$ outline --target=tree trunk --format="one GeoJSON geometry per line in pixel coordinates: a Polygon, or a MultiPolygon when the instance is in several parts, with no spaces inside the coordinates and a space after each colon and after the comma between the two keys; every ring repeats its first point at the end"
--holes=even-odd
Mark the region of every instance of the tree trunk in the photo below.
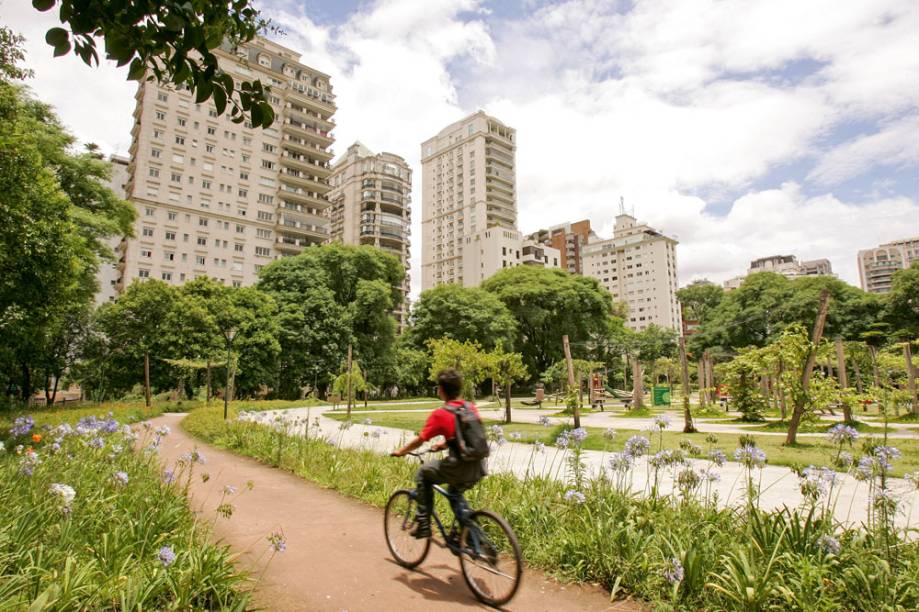
{"type": "Polygon", "coordinates": [[[632,374],[633,378],[633,408],[637,410],[643,408],[643,382],[642,365],[639,359],[633,359],[633,370],[632,374]]]}
{"type": "Polygon", "coordinates": [[[350,420],[352,405],[352,345],[348,344],[347,365],[347,411],[348,419],[350,420]]]}
{"type": "Polygon", "coordinates": [[[209,405],[211,404],[212,396],[212,368],[210,359],[208,358],[206,368],[206,404],[209,405]]]}
{"type": "Polygon", "coordinates": [[[781,414],[781,420],[784,421],[787,417],[787,408],[786,399],[783,382],[784,366],[782,360],[779,360],[778,367],[778,383],[779,403],[781,414]]]}
{"type": "MultiPolygon", "coordinates": [[[[563,345],[563,349],[566,362],[568,387],[566,396],[572,392],[575,381],[573,364],[572,360],[568,335],[563,335],[562,339],[563,345]]],[[[580,428],[580,408],[579,404],[574,407],[573,419],[575,428],[580,428]]]]}
{"type": "Polygon", "coordinates": [[[688,370],[688,365],[685,348],[685,338],[681,335],[679,338],[679,351],[681,370],[681,375],[684,416],[684,433],[693,433],[697,431],[694,425],[691,413],[690,404],[690,390],[688,370]]]}
{"type": "Polygon", "coordinates": [[[911,410],[913,414],[919,414],[919,398],[917,398],[916,373],[912,361],[912,350],[910,342],[908,340],[904,346],[904,354],[906,365],[908,389],[911,400],[911,410]]]}
{"type": "Polygon", "coordinates": [[[149,351],[144,351],[144,375],[145,397],[145,405],[148,409],[151,405],[150,373],[150,368],[149,351]]]}
{"type": "MultiPolygon", "coordinates": [[[[846,364],[844,345],[842,338],[837,336],[835,340],[835,345],[837,360],[837,371],[839,386],[843,390],[848,388],[848,374],[846,364]]],[[[844,414],[844,423],[851,423],[854,421],[851,407],[848,397],[843,397],[842,405],[844,414]]]]}
{"type": "Polygon", "coordinates": [[[25,363],[21,363],[21,380],[20,397],[22,402],[28,405],[32,394],[32,375],[31,368],[25,363]]]}
{"type": "Polygon", "coordinates": [[[56,397],[58,389],[60,378],[60,373],[54,374],[54,382],[52,391],[50,399],[50,405],[54,405],[56,401],[56,397]]]}
{"type": "Polygon", "coordinates": [[[511,381],[507,380],[505,387],[505,423],[509,425],[512,421],[511,403],[511,381]]]}
{"type": "Polygon", "coordinates": [[[802,376],[802,385],[801,392],[795,400],[795,404],[786,439],[785,445],[792,445],[796,443],[796,437],[807,399],[810,379],[816,360],[816,352],[822,337],[828,311],[830,296],[828,289],[824,289],[821,293],[819,310],[812,333],[811,341],[802,376]]]}
{"type": "Polygon", "coordinates": [[[858,359],[853,359],[852,364],[853,369],[855,376],[856,387],[859,394],[861,394],[864,392],[863,383],[859,366],[858,359]]]}
{"type": "Polygon", "coordinates": [[[868,347],[872,365],[874,387],[880,390],[880,377],[877,359],[877,349],[874,347],[869,345],[868,347]]]}
{"type": "Polygon", "coordinates": [[[52,401],[50,388],[51,384],[51,377],[49,373],[46,373],[45,378],[44,392],[46,401],[46,406],[51,406],[53,405],[52,401]]]}

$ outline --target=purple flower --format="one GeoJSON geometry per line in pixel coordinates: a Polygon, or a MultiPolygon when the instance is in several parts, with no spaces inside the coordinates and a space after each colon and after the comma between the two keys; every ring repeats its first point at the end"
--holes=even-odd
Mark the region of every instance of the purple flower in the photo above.
{"type": "Polygon", "coordinates": [[[27,416],[22,416],[15,419],[13,425],[10,429],[10,437],[16,437],[26,435],[32,430],[35,424],[32,416],[26,415],[27,416]]]}
{"type": "Polygon", "coordinates": [[[556,447],[563,449],[567,449],[570,443],[570,439],[567,430],[557,437],[556,442],[556,447]]]}
{"type": "Polygon", "coordinates": [[[680,583],[684,578],[684,569],[679,559],[673,556],[672,558],[668,559],[662,572],[663,577],[669,582],[674,585],[680,583]]]}
{"type": "Polygon", "coordinates": [[[588,432],[582,427],[578,427],[570,432],[569,437],[575,444],[580,445],[588,436],[588,432]]]}
{"type": "Polygon", "coordinates": [[[624,448],[625,453],[634,458],[640,457],[646,453],[650,447],[650,441],[642,436],[634,435],[626,441],[624,448]]]}
{"type": "Polygon", "coordinates": [[[709,452],[708,457],[713,464],[721,467],[726,463],[727,459],[725,453],[718,449],[714,449],[709,452]]]}
{"type": "Polygon", "coordinates": [[[176,559],[176,555],[174,551],[168,546],[162,546],[157,553],[157,559],[159,560],[163,567],[168,567],[172,565],[176,559]]]}
{"type": "Polygon", "coordinates": [[[669,416],[665,415],[659,415],[654,418],[652,423],[653,427],[661,431],[665,430],[670,424],[670,420],[669,416]]]}
{"type": "Polygon", "coordinates": [[[100,448],[104,447],[105,443],[102,438],[96,437],[91,440],[88,444],[91,448],[100,448]]]}
{"type": "Polygon", "coordinates": [[[747,445],[741,448],[736,449],[734,455],[735,460],[743,464],[747,469],[758,468],[763,468],[766,462],[766,454],[760,449],[754,446],[747,445]]]}
{"type": "Polygon", "coordinates": [[[572,501],[577,504],[583,504],[586,500],[585,495],[579,491],[571,489],[567,491],[564,496],[565,501],[572,501]]]}
{"type": "Polygon", "coordinates": [[[286,541],[282,533],[277,531],[269,535],[267,539],[269,543],[271,548],[277,553],[283,553],[286,549],[286,541]]]}
{"type": "Polygon", "coordinates": [[[162,477],[163,482],[168,485],[175,482],[175,474],[173,470],[164,470],[162,477]]]}
{"type": "Polygon", "coordinates": [[[843,424],[837,424],[828,431],[828,438],[835,444],[840,444],[847,443],[851,444],[858,439],[859,435],[857,430],[850,426],[843,424]]]}
{"type": "Polygon", "coordinates": [[[840,542],[835,538],[829,535],[822,535],[816,542],[817,547],[826,554],[838,555],[841,549],[840,542]]]}
{"type": "Polygon", "coordinates": [[[614,472],[620,473],[624,473],[628,471],[633,467],[634,459],[632,455],[622,452],[624,453],[613,453],[608,461],[610,469],[614,472]]]}
{"type": "Polygon", "coordinates": [[[113,475],[113,479],[117,482],[116,483],[123,486],[128,484],[129,478],[128,474],[123,471],[118,471],[113,475]]]}
{"type": "Polygon", "coordinates": [[[551,426],[551,421],[548,416],[544,415],[540,415],[538,418],[538,424],[539,424],[544,427],[548,427],[551,426]]]}

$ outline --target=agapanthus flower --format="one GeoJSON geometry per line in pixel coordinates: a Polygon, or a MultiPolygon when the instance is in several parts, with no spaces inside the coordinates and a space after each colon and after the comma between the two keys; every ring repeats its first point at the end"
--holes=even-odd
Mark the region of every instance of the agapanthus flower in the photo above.
{"type": "Polygon", "coordinates": [[[544,453],[545,451],[545,445],[543,442],[537,441],[534,445],[534,451],[537,453],[544,453]]]}
{"type": "Polygon", "coordinates": [[[74,434],[74,430],[72,426],[68,423],[63,423],[55,427],[53,431],[56,436],[63,438],[74,434]]]}
{"type": "Polygon", "coordinates": [[[175,474],[173,470],[167,470],[169,469],[163,471],[162,477],[162,481],[167,485],[175,483],[176,478],[175,474]]]}
{"type": "Polygon", "coordinates": [[[237,492],[237,488],[235,486],[231,485],[225,485],[224,490],[224,494],[227,495],[232,495],[236,493],[237,492]]]}
{"type": "Polygon", "coordinates": [[[653,427],[661,431],[665,430],[670,424],[670,419],[668,415],[659,415],[655,416],[652,422],[653,427]]]}
{"type": "Polygon", "coordinates": [[[633,455],[623,452],[621,453],[613,453],[610,457],[608,463],[610,468],[613,472],[622,473],[626,472],[632,468],[634,463],[633,455]]]}
{"type": "Polygon", "coordinates": [[[37,453],[33,452],[28,452],[23,458],[20,467],[20,473],[25,476],[32,476],[36,467],[42,462],[37,453]]]}
{"type": "Polygon", "coordinates": [[[570,432],[569,435],[570,439],[576,444],[580,445],[588,436],[588,432],[582,427],[578,427],[570,432]]]}
{"type": "Polygon", "coordinates": [[[55,454],[60,451],[61,447],[60,443],[56,442],[54,442],[48,446],[48,449],[50,453],[55,454]]]}
{"type": "Polygon", "coordinates": [[[832,536],[826,534],[819,537],[816,542],[817,548],[827,554],[838,555],[841,549],[841,545],[839,541],[832,536]]]}
{"type": "Polygon", "coordinates": [[[702,480],[702,476],[690,467],[686,467],[677,474],[676,481],[679,488],[684,491],[691,491],[698,487],[702,480]]]}
{"type": "Polygon", "coordinates": [[[710,483],[719,482],[721,479],[721,474],[715,470],[711,468],[707,468],[700,473],[703,479],[710,483]]]}
{"type": "Polygon", "coordinates": [[[735,460],[741,463],[749,469],[756,468],[763,468],[766,462],[766,455],[764,451],[754,446],[747,445],[741,448],[736,449],[734,453],[735,460]]]}
{"type": "Polygon", "coordinates": [[[605,439],[610,440],[614,439],[616,435],[616,431],[612,428],[608,428],[604,431],[603,435],[605,439]]]}
{"type": "Polygon", "coordinates": [[[671,584],[676,584],[681,582],[684,578],[684,569],[679,559],[673,556],[672,558],[668,559],[662,572],[663,577],[671,584]]]}
{"type": "Polygon", "coordinates": [[[69,506],[74,500],[76,495],[75,491],[71,486],[60,483],[54,483],[50,485],[49,489],[52,495],[56,496],[63,506],[69,506]]]}
{"type": "Polygon", "coordinates": [[[727,462],[727,458],[724,452],[720,450],[716,449],[709,450],[708,456],[709,460],[715,465],[721,467],[727,462]]]}
{"type": "Polygon", "coordinates": [[[271,547],[276,553],[280,552],[284,552],[286,549],[286,540],[281,532],[274,532],[269,535],[267,539],[271,547]]]}
{"type": "Polygon", "coordinates": [[[493,425],[489,427],[489,433],[492,437],[496,439],[500,438],[504,436],[504,432],[502,427],[498,425],[493,425]]]}
{"type": "Polygon", "coordinates": [[[896,510],[898,503],[898,501],[891,490],[887,489],[880,489],[876,492],[872,502],[876,510],[883,512],[888,515],[892,515],[896,510]]]}
{"type": "Polygon", "coordinates": [[[116,483],[123,486],[128,484],[129,478],[128,474],[123,471],[118,471],[112,476],[116,483]]]}
{"type": "Polygon", "coordinates": [[[96,437],[89,441],[88,444],[91,448],[104,448],[105,442],[101,437],[96,437]]]}
{"type": "Polygon", "coordinates": [[[806,498],[815,501],[821,497],[827,495],[830,489],[835,482],[836,478],[836,474],[833,470],[824,467],[819,469],[811,465],[804,469],[801,474],[799,485],[802,495],[806,498]]]}
{"type": "Polygon", "coordinates": [[[828,438],[835,444],[849,443],[850,444],[854,443],[859,437],[858,431],[853,427],[843,424],[837,424],[828,431],[828,438]]]}
{"type": "Polygon", "coordinates": [[[904,479],[912,484],[915,488],[919,489],[919,472],[912,472],[904,475],[904,479]]]}
{"type": "Polygon", "coordinates": [[[551,421],[548,416],[544,415],[540,415],[538,418],[538,423],[544,427],[548,427],[551,426],[551,421]]]}
{"type": "Polygon", "coordinates": [[[852,454],[848,452],[841,452],[837,460],[837,466],[846,469],[851,467],[854,461],[852,454]]]}
{"type": "Polygon", "coordinates": [[[625,442],[624,449],[625,453],[634,458],[642,457],[650,448],[650,441],[645,437],[637,435],[633,435],[625,442]]]}
{"type": "Polygon", "coordinates": [[[14,421],[13,426],[9,429],[10,436],[14,437],[23,436],[29,433],[35,425],[33,417],[28,415],[17,417],[14,421]]]}
{"type": "Polygon", "coordinates": [[[665,449],[652,456],[649,460],[650,465],[655,468],[669,467],[669,466],[685,464],[685,458],[682,452],[668,449],[665,449]]]}
{"type": "Polygon", "coordinates": [[[570,439],[567,431],[559,435],[556,439],[555,443],[557,447],[563,449],[567,449],[570,443],[570,439]]]}
{"type": "Polygon", "coordinates": [[[573,489],[567,491],[564,496],[565,501],[572,501],[577,504],[583,504],[586,500],[585,495],[579,491],[573,489]]]}
{"type": "Polygon", "coordinates": [[[176,559],[176,555],[172,548],[168,546],[164,546],[159,549],[156,556],[159,561],[163,567],[168,567],[172,565],[176,559]]]}
{"type": "Polygon", "coordinates": [[[717,443],[718,442],[718,438],[715,434],[711,433],[710,433],[706,435],[705,440],[707,444],[713,445],[717,443]]]}
{"type": "Polygon", "coordinates": [[[171,429],[166,425],[162,425],[155,430],[156,435],[160,437],[164,437],[169,435],[171,433],[171,429]]]}
{"type": "Polygon", "coordinates": [[[512,432],[510,435],[510,439],[516,441],[522,440],[522,436],[521,432],[512,432]]]}

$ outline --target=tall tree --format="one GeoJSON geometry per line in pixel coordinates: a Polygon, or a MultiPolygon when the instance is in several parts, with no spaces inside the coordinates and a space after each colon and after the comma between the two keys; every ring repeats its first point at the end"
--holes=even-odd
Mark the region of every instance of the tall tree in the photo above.
{"type": "Polygon", "coordinates": [[[708,282],[697,282],[677,290],[677,296],[682,308],[684,318],[704,323],[708,317],[721,302],[724,296],[724,290],[721,286],[708,282]]]}
{"type": "Polygon", "coordinates": [[[512,422],[511,399],[511,389],[514,382],[524,379],[529,375],[523,363],[522,354],[505,351],[503,347],[499,345],[495,350],[488,355],[490,376],[502,385],[505,396],[505,422],[509,424],[512,422]]]}
{"type": "Polygon", "coordinates": [[[562,337],[567,334],[572,345],[586,346],[594,336],[605,333],[613,312],[612,297],[594,278],[572,275],[564,271],[526,266],[518,266],[501,271],[482,283],[482,288],[498,297],[511,312],[517,323],[517,336],[513,346],[522,353],[525,365],[531,373],[541,373],[563,357],[562,337]]]}
{"type": "Polygon", "coordinates": [[[428,339],[450,338],[463,342],[470,340],[478,341],[485,348],[491,350],[499,344],[511,346],[516,334],[516,322],[507,307],[493,294],[478,288],[469,288],[454,284],[442,284],[421,294],[419,298],[413,305],[411,315],[411,326],[406,333],[410,342],[417,348],[424,348],[428,339]]]}
{"type": "Polygon", "coordinates": [[[892,279],[891,290],[887,297],[888,301],[887,305],[888,317],[895,334],[904,340],[914,340],[919,338],[919,261],[914,261],[910,268],[894,272],[892,279]]]}
{"type": "Polygon", "coordinates": [[[254,38],[260,32],[270,27],[248,0],[162,0],[139,2],[124,0],[32,0],[33,6],[40,11],[47,11],[59,6],[58,16],[63,26],[48,29],[45,38],[57,57],[72,52],[89,66],[98,65],[97,39],[103,40],[105,57],[122,66],[129,65],[128,78],[135,81],[150,77],[162,84],[186,88],[195,94],[196,104],[212,99],[218,113],[222,115],[229,103],[233,120],[239,124],[248,117],[255,126],[268,127],[273,123],[274,113],[266,97],[266,89],[259,80],[239,82],[221,68],[214,50],[222,46],[231,51],[254,38]]]}

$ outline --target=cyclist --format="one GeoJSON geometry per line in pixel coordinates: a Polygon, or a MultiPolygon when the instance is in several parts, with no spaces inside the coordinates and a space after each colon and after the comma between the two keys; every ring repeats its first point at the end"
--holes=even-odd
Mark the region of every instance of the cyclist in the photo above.
{"type": "Polygon", "coordinates": [[[417,495],[417,509],[416,524],[411,534],[417,538],[426,538],[431,536],[430,514],[433,503],[433,484],[448,484],[455,488],[466,490],[483,478],[486,473],[484,461],[463,461],[460,456],[459,445],[456,436],[456,415],[451,409],[459,409],[465,406],[479,418],[474,404],[461,400],[463,381],[460,373],[451,368],[443,370],[437,375],[438,395],[446,403],[430,414],[420,434],[402,448],[390,454],[398,458],[418,448],[423,444],[437,436],[443,436],[444,441],[431,447],[432,451],[449,449],[449,454],[445,459],[428,461],[420,467],[416,475],[417,495]]]}

